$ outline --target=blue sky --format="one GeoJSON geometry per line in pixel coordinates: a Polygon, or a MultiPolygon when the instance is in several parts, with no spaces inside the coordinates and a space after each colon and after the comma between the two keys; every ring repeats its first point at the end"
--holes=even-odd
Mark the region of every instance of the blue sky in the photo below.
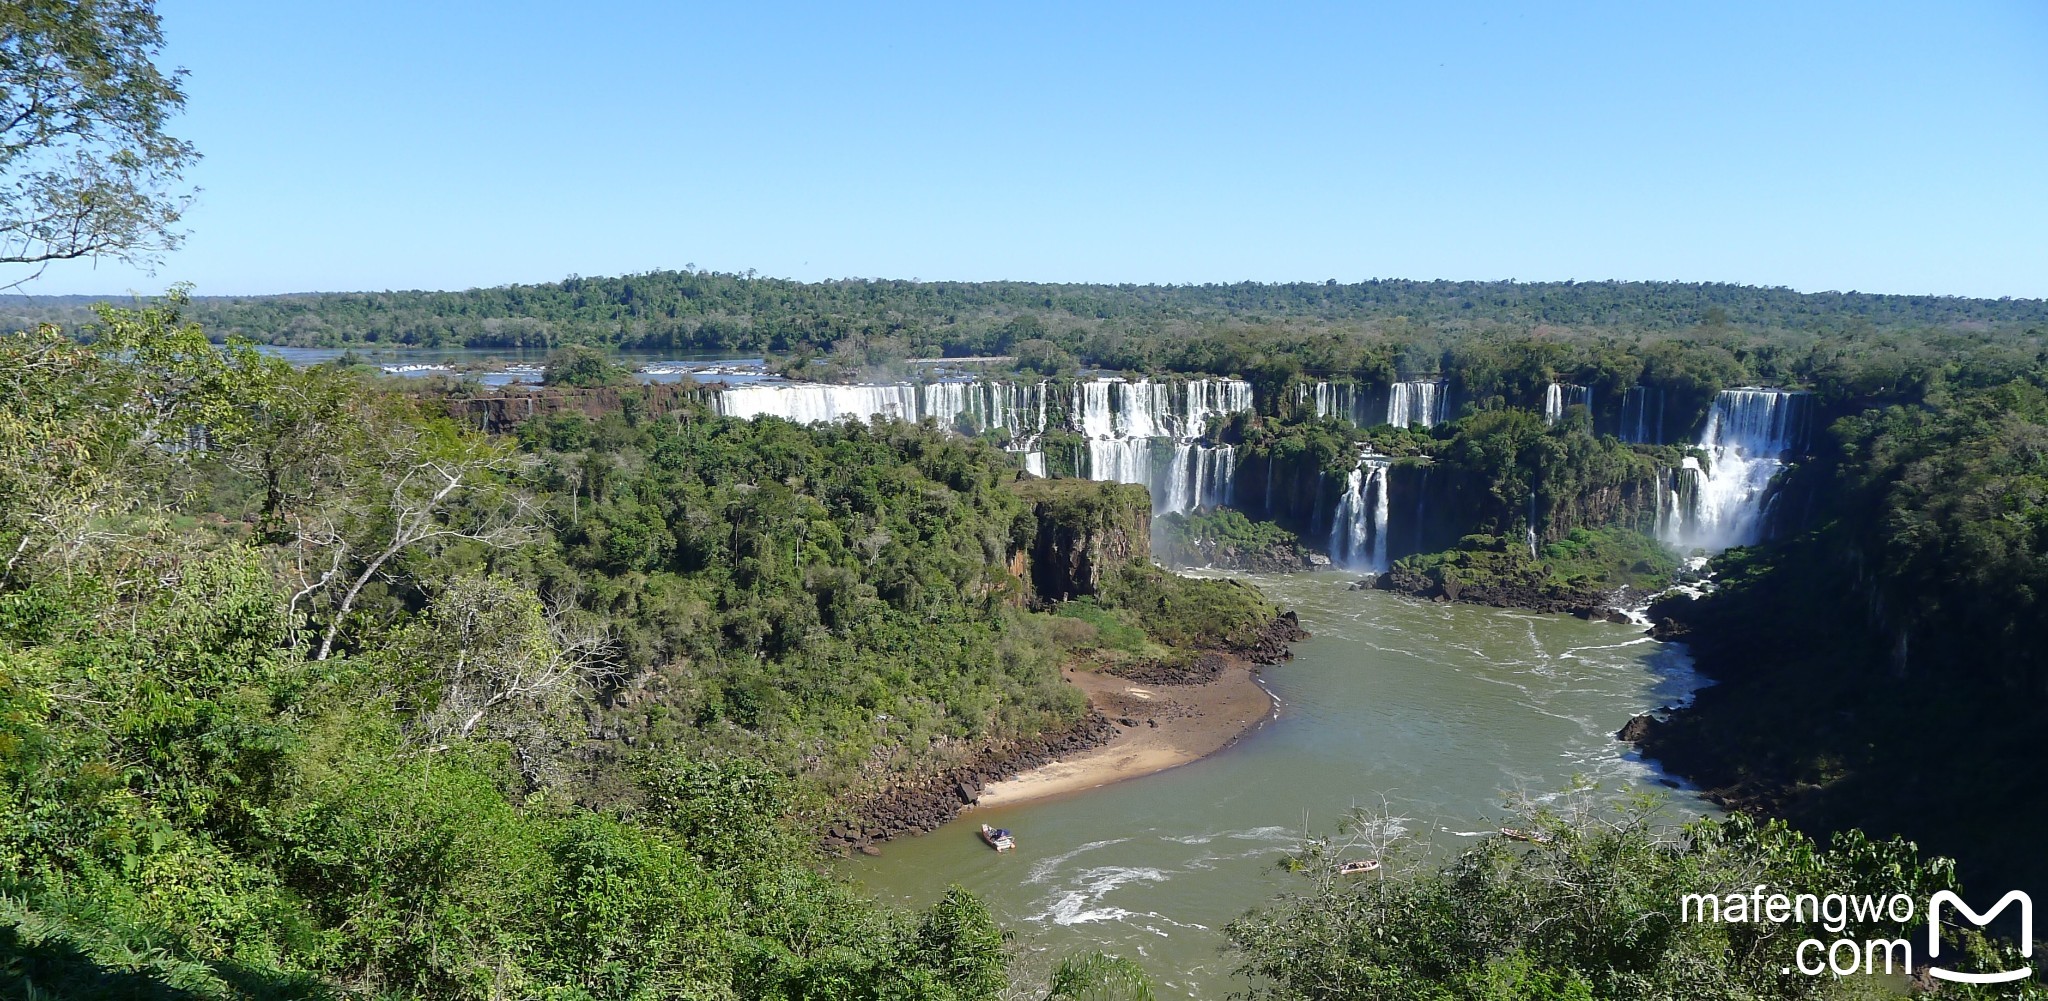
{"type": "Polygon", "coordinates": [[[2048,4],[1343,4],[1333,5],[1079,4],[890,6],[642,3],[241,3],[162,0],[170,62],[190,69],[188,111],[174,125],[204,153],[187,244],[149,276],[109,262],[53,268],[29,293],[153,291],[186,280],[201,294],[480,286],[686,266],[783,276],[1163,282],[1372,278],[1712,280],[1817,289],[2048,297],[2048,4]]]}

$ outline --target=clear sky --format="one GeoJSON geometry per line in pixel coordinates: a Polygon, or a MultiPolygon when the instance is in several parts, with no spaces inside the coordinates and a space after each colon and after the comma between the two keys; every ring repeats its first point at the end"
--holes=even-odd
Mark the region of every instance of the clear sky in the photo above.
{"type": "Polygon", "coordinates": [[[2048,297],[2048,3],[1241,4],[1157,3],[858,5],[162,0],[170,63],[189,68],[189,108],[172,129],[203,152],[188,243],[150,276],[110,263],[53,268],[30,293],[153,291],[187,280],[202,294],[484,286],[687,266],[809,279],[848,277],[1140,282],[1395,278],[1712,280],[1830,290],[2048,297]]]}

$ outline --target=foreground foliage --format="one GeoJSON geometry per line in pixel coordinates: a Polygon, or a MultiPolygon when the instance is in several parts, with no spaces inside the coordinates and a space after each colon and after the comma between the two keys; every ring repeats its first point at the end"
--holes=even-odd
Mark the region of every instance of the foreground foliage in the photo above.
{"type": "MultiPolygon", "coordinates": [[[[0,339],[0,346],[0,876],[0,988],[13,996],[488,998],[990,998],[1006,988],[1003,939],[983,905],[957,889],[922,913],[879,907],[819,873],[805,823],[835,793],[940,763],[967,739],[1031,734],[1074,717],[1080,703],[1057,683],[1057,665],[1082,642],[1060,617],[1030,611],[1004,557],[1033,526],[1002,452],[928,428],[890,425],[811,429],[690,414],[657,422],[622,415],[534,423],[521,442],[485,439],[336,369],[294,370],[242,347],[219,348],[177,318],[176,304],[104,313],[88,344],[46,331],[0,339]]],[[[1221,637],[1240,623],[1213,603],[1229,586],[1182,587],[1146,568],[1120,578],[1100,612],[1154,644],[1221,637]]]]}
{"type": "MultiPolygon", "coordinates": [[[[1527,808],[1518,823],[1540,839],[1530,844],[1491,835],[1446,863],[1431,861],[1417,846],[1384,842],[1385,818],[1361,818],[1351,838],[1314,840],[1293,863],[1311,887],[1229,926],[1254,998],[1293,1001],[1339,998],[1414,1001],[1545,999],[1564,1001],[1687,998],[1749,1001],[1894,996],[1885,979],[1797,973],[1797,944],[1806,939],[1907,939],[1924,950],[1926,922],[1803,915],[1783,923],[1683,920],[1681,898],[1688,894],[1747,894],[1760,885],[1785,894],[1907,895],[1920,906],[1934,892],[1955,887],[1952,862],[1922,858],[1913,844],[1844,834],[1824,849],[1778,822],[1758,824],[1742,816],[1672,827],[1651,801],[1636,801],[1618,813],[1595,809],[1580,795],[1557,810],[1527,808]],[[1362,850],[1384,853],[1387,867],[1360,880],[1335,876],[1339,857],[1362,850]]],[[[2013,949],[1985,941],[1970,926],[1944,925],[1944,960],[1962,950],[1968,967],[2002,969],[2024,964],[2013,949]]],[[[2008,997],[2011,989],[1948,988],[1943,997],[2008,997]]]]}

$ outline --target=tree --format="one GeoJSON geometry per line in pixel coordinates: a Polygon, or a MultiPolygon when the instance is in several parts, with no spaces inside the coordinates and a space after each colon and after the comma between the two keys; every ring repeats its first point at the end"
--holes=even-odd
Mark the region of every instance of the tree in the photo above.
{"type": "Polygon", "coordinates": [[[314,507],[283,516],[290,529],[293,569],[300,585],[290,603],[296,614],[304,601],[307,613],[326,622],[313,660],[325,660],[332,654],[337,636],[366,587],[394,568],[393,561],[413,549],[465,540],[491,547],[510,547],[532,540],[525,494],[511,487],[507,479],[522,465],[514,455],[443,420],[423,420],[397,407],[365,407],[359,419],[375,422],[373,445],[347,462],[349,483],[333,490],[314,507]]]}
{"type": "Polygon", "coordinates": [[[994,998],[1004,986],[1006,974],[1001,932],[983,903],[957,885],[949,887],[942,898],[925,915],[917,935],[919,964],[940,971],[945,983],[964,1001],[994,998]]]}
{"type": "Polygon", "coordinates": [[[163,502],[181,489],[177,480],[193,459],[233,446],[249,433],[249,416],[263,390],[285,367],[263,358],[245,344],[212,345],[196,325],[182,322],[185,292],[180,288],[143,310],[98,306],[99,322],[86,330],[92,342],[84,344],[51,326],[0,336],[0,549],[0,585],[5,585],[22,562],[50,552],[69,559],[92,542],[108,543],[125,530],[108,519],[163,502]]]}
{"type": "Polygon", "coordinates": [[[551,351],[544,363],[544,381],[545,385],[588,388],[622,384],[629,380],[630,374],[626,368],[610,360],[603,351],[584,345],[568,345],[551,351]]]}
{"type": "Polygon", "coordinates": [[[174,228],[191,196],[177,190],[184,170],[199,158],[191,144],[163,133],[164,122],[183,107],[182,70],[163,73],[151,61],[163,45],[159,16],[147,0],[24,0],[0,5],[0,263],[45,266],[51,261],[110,256],[146,267],[183,238],[174,228]]]}
{"type": "Polygon", "coordinates": [[[1125,958],[1097,952],[1063,959],[1054,970],[1047,1001],[1153,1001],[1154,996],[1150,979],[1139,965],[1125,958]]]}

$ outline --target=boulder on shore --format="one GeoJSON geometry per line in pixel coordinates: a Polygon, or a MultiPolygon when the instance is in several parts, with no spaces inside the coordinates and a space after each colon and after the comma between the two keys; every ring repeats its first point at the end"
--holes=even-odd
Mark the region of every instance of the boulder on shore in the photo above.
{"type": "Polygon", "coordinates": [[[1649,737],[1658,723],[1655,717],[1647,713],[1634,716],[1615,733],[1616,740],[1632,743],[1637,743],[1649,737]]]}

